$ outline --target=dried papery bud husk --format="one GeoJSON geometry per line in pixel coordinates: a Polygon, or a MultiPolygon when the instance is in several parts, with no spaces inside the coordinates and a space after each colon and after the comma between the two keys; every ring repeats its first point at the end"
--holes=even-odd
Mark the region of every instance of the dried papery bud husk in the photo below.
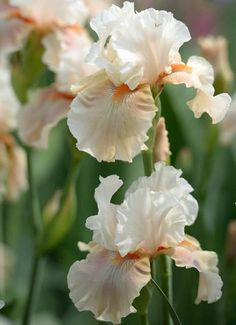
{"type": "Polygon", "coordinates": [[[236,220],[232,220],[229,224],[227,230],[226,255],[226,261],[228,265],[231,265],[235,263],[236,259],[236,220]]]}
{"type": "Polygon", "coordinates": [[[215,87],[217,93],[228,91],[232,88],[232,85],[234,77],[232,70],[230,66],[228,55],[228,43],[225,37],[221,36],[209,36],[205,37],[199,38],[198,43],[200,47],[202,55],[213,65],[215,73],[215,87]]]}
{"type": "Polygon", "coordinates": [[[25,190],[28,185],[26,173],[27,165],[26,156],[24,150],[19,146],[17,144],[12,136],[8,134],[0,134],[0,193],[6,200],[10,201],[14,201],[18,199],[21,192],[25,190]]]}
{"type": "Polygon", "coordinates": [[[171,156],[170,145],[168,136],[168,132],[166,128],[166,125],[164,117],[161,117],[158,122],[156,127],[156,131],[154,147],[154,152],[153,150],[154,156],[154,161],[156,162],[160,161],[167,162],[169,161],[170,154],[171,156]]]}

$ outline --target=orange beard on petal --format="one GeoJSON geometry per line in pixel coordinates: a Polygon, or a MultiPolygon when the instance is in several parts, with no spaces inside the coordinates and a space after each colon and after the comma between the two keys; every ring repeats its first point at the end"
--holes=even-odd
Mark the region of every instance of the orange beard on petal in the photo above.
{"type": "Polygon", "coordinates": [[[179,72],[183,72],[190,73],[192,72],[192,68],[187,65],[183,63],[177,63],[169,66],[170,70],[170,72],[163,72],[159,75],[156,83],[158,84],[156,85],[163,85],[163,79],[168,76],[174,73],[179,72]]]}
{"type": "Polygon", "coordinates": [[[123,84],[115,88],[114,95],[113,93],[112,99],[115,101],[119,101],[122,96],[130,92],[132,92],[128,86],[129,85],[123,84]]]}

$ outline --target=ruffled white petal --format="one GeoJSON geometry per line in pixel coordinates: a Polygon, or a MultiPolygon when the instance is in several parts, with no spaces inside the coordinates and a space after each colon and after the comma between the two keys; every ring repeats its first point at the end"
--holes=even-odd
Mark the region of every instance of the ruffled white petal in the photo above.
{"type": "Polygon", "coordinates": [[[77,140],[77,145],[78,149],[85,151],[95,157],[99,161],[109,161],[122,160],[131,162],[134,156],[138,154],[144,147],[144,144],[148,138],[146,134],[152,123],[152,120],[157,110],[150,89],[149,85],[143,85],[139,87],[134,91],[130,91],[127,86],[123,85],[115,87],[113,83],[108,80],[105,72],[101,72],[85,80],[84,84],[78,87],[79,92],[76,98],[72,101],[71,109],[68,115],[68,125],[71,132],[77,140]]]}
{"type": "Polygon", "coordinates": [[[177,266],[182,267],[191,268],[195,268],[200,272],[199,279],[199,283],[197,297],[195,301],[197,304],[203,301],[208,301],[208,303],[212,303],[216,301],[220,298],[222,294],[221,290],[223,285],[221,278],[218,273],[219,271],[217,266],[218,260],[217,256],[215,252],[201,250],[199,243],[193,238],[187,237],[179,246],[170,250],[168,254],[174,259],[177,266]]]}
{"type": "Polygon", "coordinates": [[[87,55],[92,42],[88,34],[84,31],[78,32],[72,29],[63,29],[49,34],[45,36],[42,42],[46,50],[43,57],[43,61],[48,65],[50,69],[56,73],[56,85],[58,90],[64,92],[70,92],[71,85],[78,83],[80,79],[94,73],[97,69],[95,65],[86,63],[85,60],[86,55],[87,55]]]}
{"type": "MultiPolygon", "coordinates": [[[[118,69],[120,76],[120,80],[128,85],[132,89],[136,88],[138,84],[143,81],[153,85],[157,80],[159,75],[169,66],[172,55],[177,52],[182,44],[190,39],[189,31],[183,23],[176,20],[171,13],[163,11],[159,11],[152,9],[147,9],[125,21],[123,26],[112,36],[109,44],[115,53],[115,62],[117,62],[117,66],[115,66],[115,73],[118,69]],[[136,29],[140,32],[135,33],[136,29]]],[[[109,71],[110,70],[106,69],[113,81],[113,70],[109,71]]],[[[113,57],[111,62],[114,62],[113,57]]]]}
{"type": "Polygon", "coordinates": [[[152,192],[145,189],[140,189],[129,195],[129,196],[117,210],[117,218],[118,222],[116,234],[116,244],[121,255],[124,256],[130,252],[133,252],[139,249],[150,255],[155,255],[160,248],[176,245],[184,239],[184,229],[186,222],[183,209],[172,195],[162,192],[152,192]]]}
{"type": "Polygon", "coordinates": [[[177,169],[172,166],[165,166],[165,163],[161,162],[155,163],[155,170],[150,177],[142,177],[133,183],[126,193],[126,198],[128,198],[131,193],[134,193],[138,188],[143,188],[149,191],[159,192],[158,191],[169,193],[178,199],[180,204],[183,208],[185,212],[186,221],[186,225],[190,225],[193,224],[197,216],[198,210],[198,204],[196,200],[190,194],[193,190],[192,186],[183,178],[181,177],[182,171],[177,169]]]}
{"type": "Polygon", "coordinates": [[[75,262],[70,269],[68,276],[68,284],[70,291],[70,297],[79,311],[88,310],[92,311],[96,318],[103,321],[110,321],[114,324],[120,324],[121,318],[136,311],[132,304],[135,298],[140,295],[140,290],[149,282],[151,277],[150,272],[150,264],[148,258],[132,259],[123,259],[116,253],[105,250],[98,252],[89,254],[86,260],[75,262]]]}
{"type": "Polygon", "coordinates": [[[19,113],[19,133],[22,141],[28,145],[38,148],[46,148],[48,144],[48,138],[50,130],[62,119],[66,117],[70,105],[71,99],[64,97],[53,88],[46,88],[44,89],[38,90],[33,93],[31,93],[29,101],[26,105],[19,113]]]}
{"type": "Polygon", "coordinates": [[[199,274],[199,283],[197,297],[195,301],[196,304],[198,304],[202,301],[206,301],[209,303],[213,303],[220,299],[222,295],[222,289],[223,283],[221,278],[218,273],[208,272],[203,272],[199,274]]]}
{"type": "Polygon", "coordinates": [[[211,117],[213,125],[214,124],[221,122],[224,118],[230,106],[231,102],[231,98],[228,94],[224,93],[214,96],[210,94],[204,92],[198,89],[196,97],[187,103],[190,108],[194,113],[194,117],[198,118],[205,112],[211,117]]]}
{"type": "Polygon", "coordinates": [[[112,197],[118,190],[121,186],[122,186],[123,182],[117,175],[112,175],[105,178],[101,177],[100,178],[100,185],[96,188],[95,193],[95,199],[98,205],[98,209],[101,211],[105,208],[110,205],[110,202],[112,197]]]}
{"type": "Polygon", "coordinates": [[[21,10],[23,16],[33,18],[39,25],[46,25],[52,23],[57,23],[72,24],[83,23],[87,17],[88,13],[88,10],[82,0],[55,0],[51,1],[43,0],[10,0],[11,5],[16,6],[21,10]]]}
{"type": "Polygon", "coordinates": [[[111,199],[113,195],[121,186],[123,182],[117,176],[113,175],[105,178],[100,177],[101,184],[98,187],[95,192],[95,198],[98,205],[98,215],[87,218],[86,223],[87,228],[93,231],[93,241],[108,249],[113,250],[117,250],[114,241],[115,236],[116,220],[116,214],[117,206],[110,203],[111,199]]]}
{"type": "Polygon", "coordinates": [[[128,85],[130,89],[134,89],[142,82],[153,84],[157,81],[158,77],[169,65],[173,57],[179,50],[182,44],[190,39],[189,31],[183,23],[176,20],[171,13],[150,9],[134,14],[132,6],[127,4],[121,9],[115,6],[104,12],[92,22],[91,26],[97,33],[99,37],[99,41],[92,47],[89,59],[94,60],[99,67],[105,69],[113,83],[117,85],[124,83],[128,85]]]}
{"type": "Polygon", "coordinates": [[[31,30],[31,27],[20,20],[18,19],[0,19],[0,54],[7,54],[20,50],[23,46],[25,41],[31,30]]]}

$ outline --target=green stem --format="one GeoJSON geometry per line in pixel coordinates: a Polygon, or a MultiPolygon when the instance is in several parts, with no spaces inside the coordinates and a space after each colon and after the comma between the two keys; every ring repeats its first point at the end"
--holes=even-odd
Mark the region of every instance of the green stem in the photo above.
{"type": "Polygon", "coordinates": [[[148,314],[141,314],[140,317],[141,325],[149,325],[148,314]]]}
{"type": "Polygon", "coordinates": [[[8,206],[6,201],[5,200],[1,200],[3,201],[0,201],[0,242],[5,243],[7,243],[7,224],[8,210],[8,206]]]}
{"type": "Polygon", "coordinates": [[[3,208],[3,203],[1,200],[0,205],[0,242],[4,242],[5,241],[4,228],[4,223],[3,208]]]}
{"type": "MultiPolygon", "coordinates": [[[[164,292],[158,285],[154,279],[151,279],[151,280],[154,285],[158,290],[162,297],[168,309],[170,315],[171,315],[174,325],[181,325],[181,322],[176,312],[172,306],[168,298],[164,292]]],[[[164,322],[163,324],[165,324],[164,322]]]]}
{"type": "MultiPolygon", "coordinates": [[[[153,127],[149,130],[148,134],[149,138],[146,144],[149,150],[143,152],[143,161],[145,173],[146,176],[150,176],[154,169],[153,152],[154,147],[155,143],[155,135],[156,125],[158,121],[161,114],[161,102],[159,97],[160,93],[152,89],[153,97],[155,101],[155,105],[157,106],[159,110],[157,115],[154,120],[153,127]]],[[[172,298],[173,293],[172,290],[172,282],[171,261],[164,255],[160,257],[160,261],[161,279],[162,287],[169,302],[171,304],[173,299],[172,298]]],[[[169,310],[166,306],[166,302],[164,300],[162,304],[163,316],[163,325],[173,325],[169,314],[169,310]]],[[[153,268],[152,273],[152,277],[155,277],[155,271],[153,268]]]]}
{"type": "MultiPolygon", "coordinates": [[[[169,257],[165,255],[161,255],[159,258],[160,274],[160,279],[162,288],[168,298],[169,303],[172,304],[173,302],[173,297],[172,276],[172,262],[169,257]]],[[[172,322],[169,313],[169,309],[164,300],[163,302],[163,307],[162,305],[163,311],[163,325],[172,325],[172,322]]]]}
{"type": "Polygon", "coordinates": [[[32,159],[32,149],[28,148],[26,151],[27,155],[28,171],[29,191],[31,203],[31,209],[33,224],[35,235],[34,252],[33,263],[30,278],[30,282],[25,307],[23,313],[22,321],[22,325],[26,325],[30,324],[30,322],[33,306],[33,302],[35,298],[36,285],[39,269],[40,257],[37,251],[37,243],[40,232],[42,228],[42,223],[38,198],[33,172],[32,159]]]}
{"type": "Polygon", "coordinates": [[[37,192],[35,181],[33,173],[32,158],[32,151],[31,147],[26,149],[27,156],[28,176],[29,188],[29,192],[31,203],[31,209],[33,221],[33,224],[36,235],[38,235],[42,228],[42,222],[38,197],[37,192]]]}
{"type": "Polygon", "coordinates": [[[27,325],[31,323],[30,321],[33,309],[36,291],[37,277],[38,279],[39,270],[40,258],[36,253],[36,247],[35,250],[35,255],[33,261],[32,269],[30,278],[30,282],[28,294],[24,311],[21,325],[27,325]]]}

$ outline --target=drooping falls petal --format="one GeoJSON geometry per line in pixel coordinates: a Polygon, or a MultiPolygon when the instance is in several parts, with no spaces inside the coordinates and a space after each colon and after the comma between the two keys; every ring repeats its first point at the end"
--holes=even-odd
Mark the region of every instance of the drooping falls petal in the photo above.
{"type": "Polygon", "coordinates": [[[155,170],[150,177],[142,177],[133,183],[126,193],[126,198],[140,188],[146,189],[148,191],[158,192],[159,191],[169,193],[178,199],[185,212],[186,225],[191,225],[195,220],[197,216],[198,212],[198,204],[194,197],[190,194],[193,190],[192,186],[182,177],[182,171],[177,169],[172,166],[165,166],[165,163],[159,162],[155,164],[155,170]]]}
{"type": "Polygon", "coordinates": [[[116,244],[121,255],[124,256],[130,252],[134,252],[138,250],[142,251],[150,255],[155,255],[158,251],[159,248],[175,246],[184,238],[184,229],[186,224],[186,220],[184,215],[184,211],[177,199],[168,193],[162,192],[152,192],[141,188],[129,196],[117,210],[117,218],[118,222],[116,232],[116,244]]]}
{"type": "Polygon", "coordinates": [[[162,80],[163,83],[181,84],[184,83],[188,87],[192,87],[197,90],[197,94],[191,101],[187,102],[188,105],[193,112],[195,117],[198,118],[204,113],[206,113],[211,117],[213,124],[219,123],[225,116],[229,108],[231,102],[231,98],[228,94],[224,93],[214,96],[215,90],[213,86],[214,78],[214,73],[213,69],[211,65],[208,61],[201,57],[193,56],[188,59],[187,65],[182,64],[183,69],[178,69],[176,72],[175,70],[165,76],[162,80]]]}
{"type": "Polygon", "coordinates": [[[69,106],[72,99],[57,92],[53,87],[49,87],[31,93],[29,101],[26,105],[19,113],[19,133],[21,138],[23,142],[30,146],[38,148],[46,148],[48,144],[48,138],[50,130],[62,119],[65,118],[69,109],[69,106]]]}
{"type": "Polygon", "coordinates": [[[191,237],[186,237],[184,241],[177,247],[169,250],[168,255],[175,260],[176,265],[180,267],[192,268],[196,268],[199,272],[199,283],[197,297],[195,301],[197,304],[203,301],[207,301],[208,303],[212,303],[220,299],[222,293],[221,288],[222,290],[223,283],[219,275],[219,271],[217,266],[218,262],[217,253],[210,251],[203,251],[200,246],[197,240],[191,237]]]}
{"type": "Polygon", "coordinates": [[[78,94],[72,103],[70,111],[68,115],[68,124],[71,132],[77,140],[77,145],[78,149],[85,151],[95,157],[99,161],[109,161],[121,160],[131,162],[135,155],[145,148],[144,144],[148,138],[146,133],[151,126],[157,108],[154,102],[149,85],[142,85],[132,91],[125,85],[116,87],[107,77],[106,73],[102,71],[88,78],[78,88],[78,94]]]}
{"type": "Polygon", "coordinates": [[[95,193],[95,197],[98,207],[98,215],[87,218],[86,223],[87,228],[93,231],[93,240],[97,243],[106,248],[112,250],[117,250],[114,242],[116,223],[117,225],[116,214],[117,206],[111,203],[110,201],[115,192],[120,188],[123,182],[115,175],[104,178],[100,177],[101,184],[96,188],[95,193]]]}
{"type": "Polygon", "coordinates": [[[135,298],[140,295],[140,290],[151,280],[150,269],[150,263],[148,257],[140,258],[121,258],[118,253],[106,250],[101,251],[89,254],[86,260],[75,262],[70,269],[68,276],[68,284],[70,291],[70,297],[79,311],[88,310],[92,311],[96,318],[103,321],[110,321],[114,324],[119,324],[122,318],[136,311],[132,304],[135,298]]]}
{"type": "Polygon", "coordinates": [[[211,117],[212,121],[213,125],[214,124],[221,122],[224,118],[230,106],[231,102],[231,97],[226,93],[224,93],[214,96],[198,89],[196,97],[191,100],[192,101],[187,102],[188,105],[193,112],[195,117],[198,118],[205,112],[211,117]]]}

